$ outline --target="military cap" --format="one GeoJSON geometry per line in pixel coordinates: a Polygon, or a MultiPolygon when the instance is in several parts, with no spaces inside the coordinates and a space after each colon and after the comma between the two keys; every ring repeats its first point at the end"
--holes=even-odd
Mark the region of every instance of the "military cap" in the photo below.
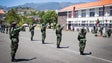
{"type": "Polygon", "coordinates": [[[12,22],[12,25],[16,25],[18,23],[16,22],[12,22]]]}

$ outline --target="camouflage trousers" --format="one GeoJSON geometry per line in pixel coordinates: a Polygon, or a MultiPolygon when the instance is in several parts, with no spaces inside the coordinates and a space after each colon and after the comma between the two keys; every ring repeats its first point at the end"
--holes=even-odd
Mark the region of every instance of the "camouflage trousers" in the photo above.
{"type": "Polygon", "coordinates": [[[46,33],[42,33],[42,43],[46,42],[45,41],[46,35],[46,33]]]}
{"type": "Polygon", "coordinates": [[[82,51],[83,52],[85,48],[86,44],[86,39],[80,39],[79,46],[80,48],[79,49],[80,53],[82,51]]]}
{"type": "Polygon", "coordinates": [[[11,41],[11,56],[13,60],[15,58],[15,54],[16,54],[18,48],[18,44],[19,40],[16,38],[12,38],[11,41]]]}
{"type": "Polygon", "coordinates": [[[57,35],[57,47],[60,47],[61,39],[62,41],[62,36],[61,35],[57,35]]]}
{"type": "Polygon", "coordinates": [[[35,31],[31,31],[31,40],[33,40],[34,32],[35,31]]]}
{"type": "Polygon", "coordinates": [[[8,28],[6,28],[6,34],[8,34],[8,28]]]}

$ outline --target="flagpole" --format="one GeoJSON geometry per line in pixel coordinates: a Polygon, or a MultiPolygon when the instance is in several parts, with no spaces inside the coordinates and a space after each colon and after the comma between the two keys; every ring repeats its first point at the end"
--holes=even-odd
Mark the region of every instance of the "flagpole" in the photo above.
{"type": "Polygon", "coordinates": [[[103,4],[103,26],[105,27],[104,19],[105,15],[105,8],[103,4]]]}
{"type": "Polygon", "coordinates": [[[104,23],[105,21],[104,17],[105,19],[105,6],[103,4],[103,23],[104,31],[104,35],[106,32],[106,28],[107,28],[105,23],[104,23]]]}

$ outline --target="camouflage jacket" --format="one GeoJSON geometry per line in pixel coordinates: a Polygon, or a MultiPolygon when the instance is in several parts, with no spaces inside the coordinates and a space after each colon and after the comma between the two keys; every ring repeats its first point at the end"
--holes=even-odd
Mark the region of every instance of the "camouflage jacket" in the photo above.
{"type": "Polygon", "coordinates": [[[79,32],[78,37],[79,42],[81,39],[86,39],[86,32],[84,33],[80,33],[79,32]]]}
{"type": "Polygon", "coordinates": [[[18,38],[19,34],[19,33],[22,29],[24,27],[21,27],[17,28],[10,28],[9,33],[10,39],[13,38],[18,38]]]}

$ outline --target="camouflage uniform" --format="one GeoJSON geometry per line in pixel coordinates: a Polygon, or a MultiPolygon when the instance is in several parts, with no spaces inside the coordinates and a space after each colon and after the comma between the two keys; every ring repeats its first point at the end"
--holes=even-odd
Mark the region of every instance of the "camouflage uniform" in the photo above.
{"type": "Polygon", "coordinates": [[[95,36],[97,36],[97,33],[98,29],[99,28],[95,27],[95,32],[94,30],[95,36]]]}
{"type": "Polygon", "coordinates": [[[112,30],[109,28],[107,31],[108,38],[109,37],[111,37],[112,30]]]}
{"type": "Polygon", "coordinates": [[[33,40],[34,32],[34,27],[36,26],[32,24],[30,27],[31,36],[31,40],[33,40]]]}
{"type": "Polygon", "coordinates": [[[59,24],[56,30],[57,42],[57,48],[60,48],[60,43],[62,39],[62,34],[63,26],[62,28],[59,24]]]}
{"type": "Polygon", "coordinates": [[[103,27],[100,27],[100,31],[99,29],[100,33],[101,37],[103,34],[103,27]]]}
{"type": "Polygon", "coordinates": [[[44,24],[42,24],[41,33],[42,31],[42,43],[44,44],[46,36],[46,25],[44,24]]]}
{"type": "Polygon", "coordinates": [[[3,23],[1,26],[1,32],[4,33],[5,33],[5,25],[3,23]]]}
{"type": "Polygon", "coordinates": [[[15,55],[17,51],[18,47],[19,39],[19,33],[22,28],[23,27],[18,27],[20,28],[16,27],[17,22],[16,24],[15,22],[13,23],[12,24],[10,28],[9,33],[9,34],[11,42],[11,53],[12,61],[16,60],[15,59],[15,55]]]}
{"type": "Polygon", "coordinates": [[[81,29],[81,31],[78,35],[79,45],[80,48],[79,49],[81,55],[85,54],[83,53],[86,45],[86,33],[87,33],[85,29],[81,29]]]}
{"type": "Polygon", "coordinates": [[[7,24],[5,28],[6,28],[6,34],[8,34],[8,32],[9,26],[7,24]]]}

